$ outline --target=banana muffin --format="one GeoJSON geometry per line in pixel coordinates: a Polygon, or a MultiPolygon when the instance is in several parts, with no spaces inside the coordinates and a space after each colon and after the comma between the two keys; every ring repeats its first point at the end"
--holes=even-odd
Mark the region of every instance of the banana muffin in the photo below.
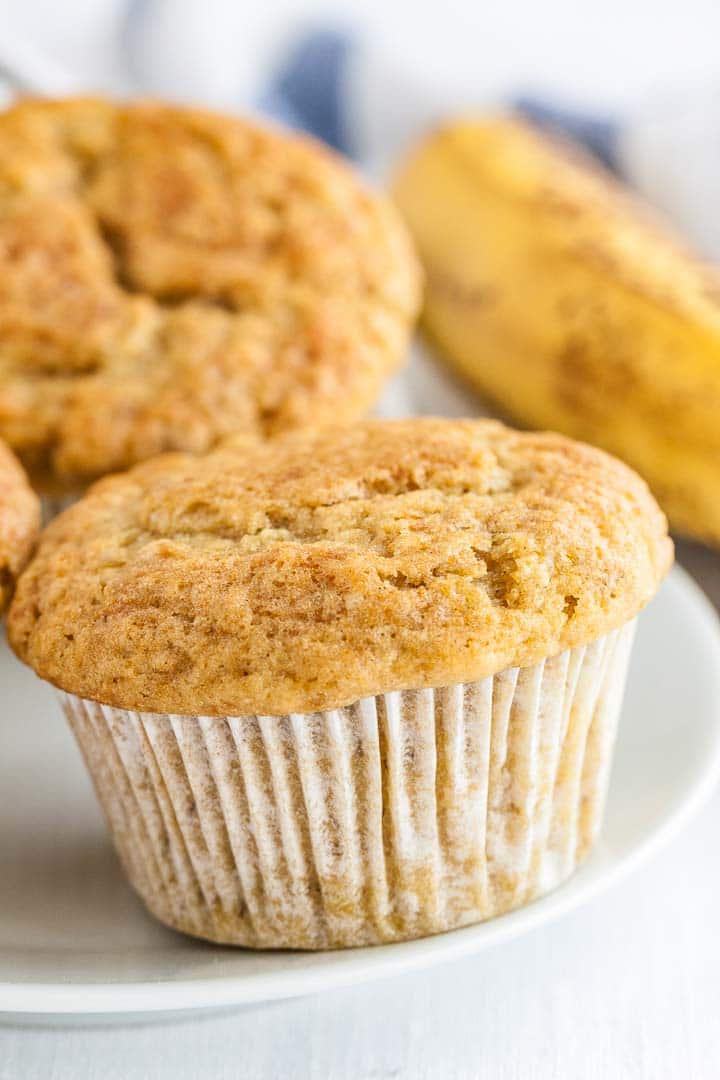
{"type": "Polygon", "coordinates": [[[306,425],[340,422],[362,415],[375,401],[386,378],[401,362],[419,303],[419,270],[404,228],[384,197],[366,191],[340,159],[311,140],[228,116],[156,103],[119,104],[97,98],[60,101],[26,100],[0,114],[0,432],[24,462],[36,486],[56,494],[81,489],[91,480],[166,450],[204,451],[230,432],[274,433],[306,425]]]}
{"type": "Polygon", "coordinates": [[[40,512],[38,499],[31,489],[20,465],[6,445],[0,440],[0,613],[4,610],[9,600],[17,576],[29,558],[38,533],[40,512]]]}
{"type": "Polygon", "coordinates": [[[639,476],[603,452],[556,435],[513,432],[496,421],[367,421],[320,432],[295,432],[269,442],[230,441],[205,456],[166,455],[98,483],[44,532],[37,554],[19,582],[9,617],[9,638],[19,657],[59,688],[130,880],[154,914],[173,927],[215,941],[262,947],[322,948],[406,939],[478,921],[529,901],[565,879],[590,848],[599,827],[635,617],[656,591],[673,558],[665,519],[639,476]]]}

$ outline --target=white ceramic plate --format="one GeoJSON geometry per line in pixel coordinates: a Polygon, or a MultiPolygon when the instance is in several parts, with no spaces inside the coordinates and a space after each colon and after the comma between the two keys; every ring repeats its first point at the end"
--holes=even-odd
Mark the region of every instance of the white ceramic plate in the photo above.
{"type": "Polygon", "coordinates": [[[667,840],[700,804],[720,772],[720,639],[715,611],[685,573],[676,569],[642,618],[630,676],[604,830],[594,853],[573,879],[555,893],[525,908],[481,925],[410,943],[321,954],[257,953],[202,945],[166,930],[148,917],[125,883],[108,842],[83,765],[51,692],[16,662],[3,642],[0,647],[0,1012],[32,1014],[131,1014],[224,1006],[301,995],[473,953],[553,919],[617,880],[667,840]]]}

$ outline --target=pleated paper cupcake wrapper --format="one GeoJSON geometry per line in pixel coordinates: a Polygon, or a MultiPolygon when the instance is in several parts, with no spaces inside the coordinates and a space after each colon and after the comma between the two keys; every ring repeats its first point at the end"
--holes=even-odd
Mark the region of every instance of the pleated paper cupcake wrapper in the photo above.
{"type": "Polygon", "coordinates": [[[130,712],[63,695],[64,706],[91,773],[121,859],[135,889],[158,919],[177,929],[213,941],[260,947],[326,948],[410,939],[480,921],[533,900],[566,880],[589,850],[600,827],[633,630],[632,623],[586,647],[573,649],[530,667],[509,669],[481,681],[438,689],[400,691],[363,699],[348,707],[313,714],[212,718],[130,712]]]}

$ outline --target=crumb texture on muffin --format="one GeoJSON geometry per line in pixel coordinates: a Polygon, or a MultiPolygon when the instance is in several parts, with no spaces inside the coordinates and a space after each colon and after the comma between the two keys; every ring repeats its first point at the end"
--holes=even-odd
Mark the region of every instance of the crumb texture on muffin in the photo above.
{"type": "Polygon", "coordinates": [[[7,446],[0,439],[0,611],[4,610],[9,599],[17,576],[28,560],[39,529],[40,519],[39,501],[31,489],[19,464],[7,446]]]}
{"type": "Polygon", "coordinates": [[[63,101],[24,101],[0,115],[0,431],[37,479],[51,488],[71,488],[165,450],[203,451],[229,432],[266,433],[361,415],[374,402],[385,378],[400,362],[419,302],[419,271],[403,226],[384,197],[367,192],[337,157],[311,141],[226,116],[152,103],[117,104],[93,98],[63,101]]]}
{"type": "Polygon", "coordinates": [[[202,457],[167,455],[96,484],[87,496],[51,524],[19,585],[9,619],[10,640],[17,653],[42,676],[68,692],[109,705],[160,712],[212,715],[305,712],[344,705],[371,694],[476,680],[595,640],[631,619],[650,600],[673,557],[664,517],[640,477],[605,453],[556,435],[516,432],[495,421],[416,420],[370,421],[319,432],[295,432],[263,445],[240,438],[202,457]]]}

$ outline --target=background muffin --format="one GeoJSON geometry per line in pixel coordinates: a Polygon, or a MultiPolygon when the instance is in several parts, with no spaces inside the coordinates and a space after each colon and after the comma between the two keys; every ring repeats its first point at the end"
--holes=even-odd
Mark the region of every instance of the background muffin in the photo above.
{"type": "Polygon", "coordinates": [[[16,578],[29,557],[39,529],[39,501],[32,491],[18,462],[4,443],[0,439],[0,613],[4,609],[10,597],[16,578]]]}
{"type": "Polygon", "coordinates": [[[156,104],[119,104],[90,100],[22,102],[0,116],[0,431],[26,463],[36,483],[53,492],[82,487],[91,479],[169,449],[204,450],[228,432],[274,433],[284,429],[358,416],[373,403],[386,377],[400,363],[419,300],[419,275],[406,235],[393,210],[380,196],[367,193],[340,160],[313,142],[225,116],[156,104]]]}
{"type": "Polygon", "coordinates": [[[553,435],[516,433],[493,421],[410,420],[356,424],[342,430],[293,434],[266,445],[229,444],[206,456],[169,455],[102,482],[46,531],[35,559],[21,579],[8,623],[12,646],[39,674],[67,692],[65,702],[130,877],[152,911],[169,924],[210,939],[261,946],[321,947],[408,938],[472,922],[525,902],[563,880],[587,851],[599,826],[634,617],[654,593],[673,556],[664,519],[640,478],[604,453],[553,435]]]}

